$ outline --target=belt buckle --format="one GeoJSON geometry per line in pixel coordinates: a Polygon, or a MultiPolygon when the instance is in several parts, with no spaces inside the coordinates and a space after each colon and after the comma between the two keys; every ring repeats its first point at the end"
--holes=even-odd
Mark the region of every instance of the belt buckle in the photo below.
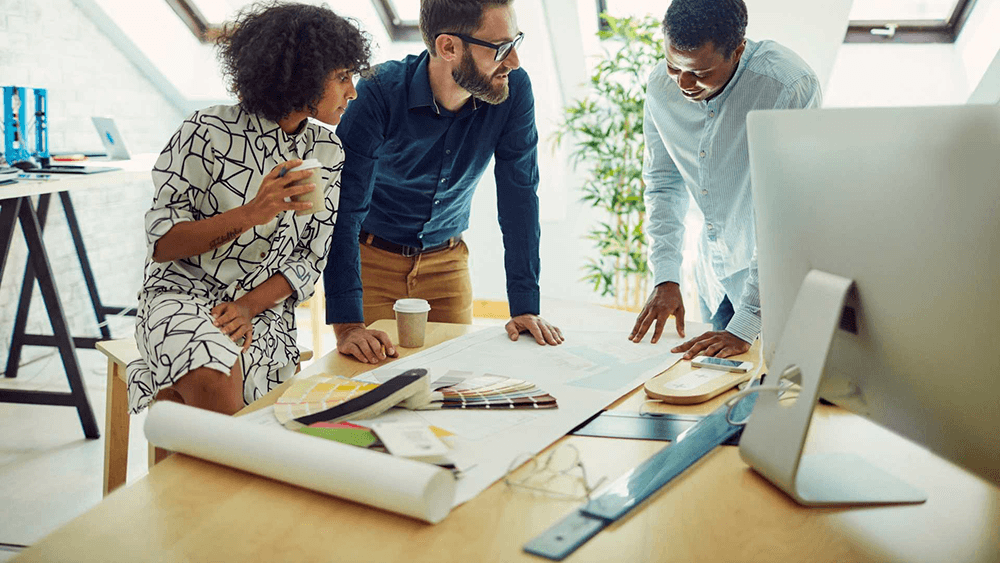
{"type": "Polygon", "coordinates": [[[401,255],[404,257],[412,257],[416,256],[421,253],[421,249],[414,247],[404,245],[402,246],[401,255]]]}

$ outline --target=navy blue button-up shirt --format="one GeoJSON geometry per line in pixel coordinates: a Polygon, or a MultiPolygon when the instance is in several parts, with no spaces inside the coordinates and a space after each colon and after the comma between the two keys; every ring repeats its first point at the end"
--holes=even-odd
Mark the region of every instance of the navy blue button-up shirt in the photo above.
{"type": "Polygon", "coordinates": [[[381,64],[371,76],[358,82],[358,98],[350,103],[336,130],[347,154],[342,173],[340,207],[324,278],[327,303],[327,323],[363,322],[358,236],[360,229],[398,244],[416,247],[433,247],[467,230],[473,193],[490,160],[495,157],[498,215],[503,240],[508,300],[512,316],[539,312],[539,244],[540,234],[537,189],[539,180],[533,94],[527,73],[520,68],[509,73],[509,98],[495,106],[473,99],[456,113],[437,106],[430,86],[428,70],[429,54],[425,53],[381,64]]]}

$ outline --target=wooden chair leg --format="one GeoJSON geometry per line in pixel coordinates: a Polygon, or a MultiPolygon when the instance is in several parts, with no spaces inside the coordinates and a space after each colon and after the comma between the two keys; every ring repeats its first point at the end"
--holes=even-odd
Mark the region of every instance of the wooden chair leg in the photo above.
{"type": "Polygon", "coordinates": [[[312,339],[312,344],[316,357],[322,357],[323,353],[323,331],[326,327],[325,322],[325,299],[323,282],[321,281],[315,285],[314,295],[310,299],[310,304],[312,339]]]}
{"type": "Polygon", "coordinates": [[[125,367],[109,359],[108,367],[105,434],[105,451],[103,489],[104,496],[125,484],[127,476],[129,432],[130,428],[130,414],[128,410],[127,391],[127,385],[123,379],[125,367]]]}

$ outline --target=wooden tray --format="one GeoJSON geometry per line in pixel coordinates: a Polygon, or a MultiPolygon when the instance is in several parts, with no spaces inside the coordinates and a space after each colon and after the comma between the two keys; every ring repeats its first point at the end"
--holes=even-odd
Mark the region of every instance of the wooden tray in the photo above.
{"type": "Polygon", "coordinates": [[[646,382],[644,388],[646,395],[651,398],[674,404],[692,404],[704,402],[750,379],[759,370],[757,366],[746,373],[734,373],[693,367],[690,361],[681,361],[672,368],[646,382]]]}

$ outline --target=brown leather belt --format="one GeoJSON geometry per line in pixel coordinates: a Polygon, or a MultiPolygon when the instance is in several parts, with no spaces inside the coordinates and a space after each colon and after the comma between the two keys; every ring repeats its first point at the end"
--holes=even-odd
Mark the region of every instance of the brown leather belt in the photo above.
{"type": "Polygon", "coordinates": [[[409,257],[450,249],[459,243],[462,239],[461,235],[450,238],[441,244],[430,247],[424,248],[415,247],[397,244],[361,230],[359,233],[359,242],[373,247],[382,250],[409,257]]]}

